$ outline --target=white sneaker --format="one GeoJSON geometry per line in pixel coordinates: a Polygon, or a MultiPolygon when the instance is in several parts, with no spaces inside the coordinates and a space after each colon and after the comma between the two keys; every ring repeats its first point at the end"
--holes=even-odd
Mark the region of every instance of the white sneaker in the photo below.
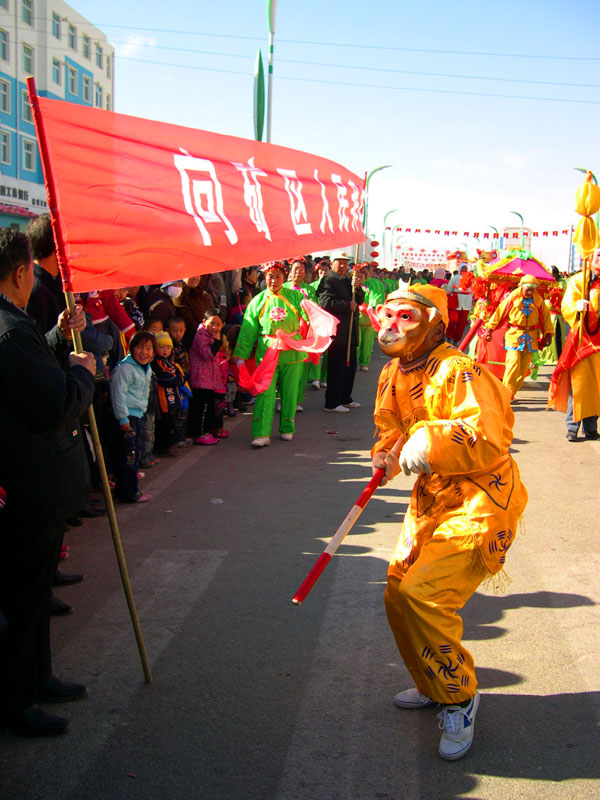
{"type": "Polygon", "coordinates": [[[280,435],[280,439],[284,441],[290,441],[294,438],[292,433],[281,433],[280,435]]]}
{"type": "Polygon", "coordinates": [[[448,760],[455,760],[460,758],[470,749],[473,739],[475,718],[479,703],[479,693],[477,692],[467,707],[462,707],[453,705],[445,706],[443,711],[438,716],[439,726],[443,731],[440,743],[439,753],[442,758],[448,760]]]}
{"type": "Polygon", "coordinates": [[[416,687],[412,687],[397,694],[394,699],[395,705],[401,708],[410,709],[423,708],[428,706],[434,704],[434,701],[426,695],[419,692],[416,687]]]}
{"type": "Polygon", "coordinates": [[[325,408],[324,410],[329,413],[349,413],[349,408],[343,405],[339,405],[334,408],[330,409],[331,408],[325,408]]]}
{"type": "Polygon", "coordinates": [[[320,383],[321,388],[325,388],[327,387],[327,383],[322,381],[320,383]]]}
{"type": "Polygon", "coordinates": [[[297,404],[296,408],[296,412],[303,412],[304,410],[302,405],[301,404],[297,404]]]}
{"type": "Polygon", "coordinates": [[[360,365],[360,371],[365,371],[365,372],[369,371],[369,370],[368,366],[364,365],[360,365]]]}
{"type": "Polygon", "coordinates": [[[356,409],[361,407],[361,403],[353,401],[351,402],[343,405],[347,408],[350,409],[356,409]]]}
{"type": "Polygon", "coordinates": [[[318,390],[321,388],[321,384],[319,380],[314,380],[311,382],[311,386],[312,386],[314,390],[318,390]]]}
{"type": "Polygon", "coordinates": [[[252,440],[252,447],[259,448],[264,447],[270,445],[270,437],[259,437],[252,440]]]}

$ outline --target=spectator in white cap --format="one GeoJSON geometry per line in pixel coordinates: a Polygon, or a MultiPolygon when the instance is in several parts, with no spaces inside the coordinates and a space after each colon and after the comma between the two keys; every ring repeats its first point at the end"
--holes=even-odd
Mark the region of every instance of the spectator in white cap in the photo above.
{"type": "Polygon", "coordinates": [[[361,287],[360,275],[356,270],[351,278],[347,276],[350,258],[347,253],[341,252],[332,256],[331,271],[321,279],[318,289],[319,304],[339,320],[337,331],[328,350],[327,373],[327,385],[325,397],[325,412],[347,413],[352,408],[359,408],[361,404],[352,400],[352,390],[357,367],[358,321],[357,306],[364,302],[364,292],[361,287]]]}

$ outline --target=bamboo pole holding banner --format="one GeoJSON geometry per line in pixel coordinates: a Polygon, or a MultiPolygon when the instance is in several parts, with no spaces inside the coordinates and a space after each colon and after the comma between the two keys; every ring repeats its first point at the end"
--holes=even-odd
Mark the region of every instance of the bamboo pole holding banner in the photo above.
{"type": "MultiPolygon", "coordinates": [[[[117,562],[141,660],[146,684],[153,681],[140,623],[133,596],[113,502],[93,407],[88,408],[88,418],[98,469],[100,474],[107,511],[117,562]]],[[[64,241],[58,218],[55,188],[43,122],[40,112],[34,78],[30,77],[26,80],[38,142],[48,198],[51,221],[56,247],[56,253],[68,310],[71,315],[76,307],[66,260],[64,241]]],[[[73,332],[73,342],[75,354],[82,352],[81,336],[79,332],[73,332]]]]}

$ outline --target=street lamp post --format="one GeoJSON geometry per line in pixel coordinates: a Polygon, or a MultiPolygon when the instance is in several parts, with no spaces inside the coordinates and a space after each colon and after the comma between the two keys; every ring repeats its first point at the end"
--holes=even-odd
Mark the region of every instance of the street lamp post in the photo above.
{"type": "Polygon", "coordinates": [[[271,142],[272,101],[273,64],[275,20],[277,0],[267,0],[267,15],[269,27],[269,46],[268,69],[267,96],[267,122],[266,141],[271,142]]]}
{"type": "Polygon", "coordinates": [[[397,230],[403,226],[400,225],[396,225],[391,228],[390,234],[390,262],[393,267],[393,260],[395,255],[396,249],[395,245],[394,236],[397,230]]]}
{"type": "Polygon", "coordinates": [[[384,216],[383,222],[382,243],[382,247],[384,258],[384,266],[386,266],[387,256],[388,255],[387,250],[388,249],[386,244],[387,240],[386,231],[387,233],[387,218],[392,214],[399,211],[399,209],[392,209],[387,212],[384,216]]]}
{"type": "MultiPolygon", "coordinates": [[[[367,227],[368,213],[368,189],[369,183],[374,174],[380,171],[390,167],[393,165],[383,165],[375,168],[369,172],[365,176],[365,189],[363,213],[363,229],[368,237],[367,227]]],[[[357,247],[357,254],[358,252],[358,245],[357,247]]]]}
{"type": "Polygon", "coordinates": [[[524,249],[524,220],[523,215],[522,215],[518,212],[514,211],[509,212],[519,217],[521,221],[521,249],[524,249]]]}
{"type": "Polygon", "coordinates": [[[494,226],[488,225],[487,227],[491,229],[495,234],[497,234],[499,246],[500,249],[502,249],[502,238],[499,233],[498,229],[494,226]]]}

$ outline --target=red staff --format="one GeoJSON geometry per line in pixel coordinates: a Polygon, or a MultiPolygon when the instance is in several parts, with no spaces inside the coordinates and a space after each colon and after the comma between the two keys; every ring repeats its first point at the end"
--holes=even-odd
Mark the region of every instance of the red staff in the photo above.
{"type": "MultiPolygon", "coordinates": [[[[316,582],[347,534],[348,534],[376,489],[385,477],[385,470],[378,468],[341,524],[325,549],[319,557],[292,599],[294,605],[300,605],[306,597],[316,582]]],[[[389,453],[398,457],[406,438],[401,435],[389,453]]]]}

